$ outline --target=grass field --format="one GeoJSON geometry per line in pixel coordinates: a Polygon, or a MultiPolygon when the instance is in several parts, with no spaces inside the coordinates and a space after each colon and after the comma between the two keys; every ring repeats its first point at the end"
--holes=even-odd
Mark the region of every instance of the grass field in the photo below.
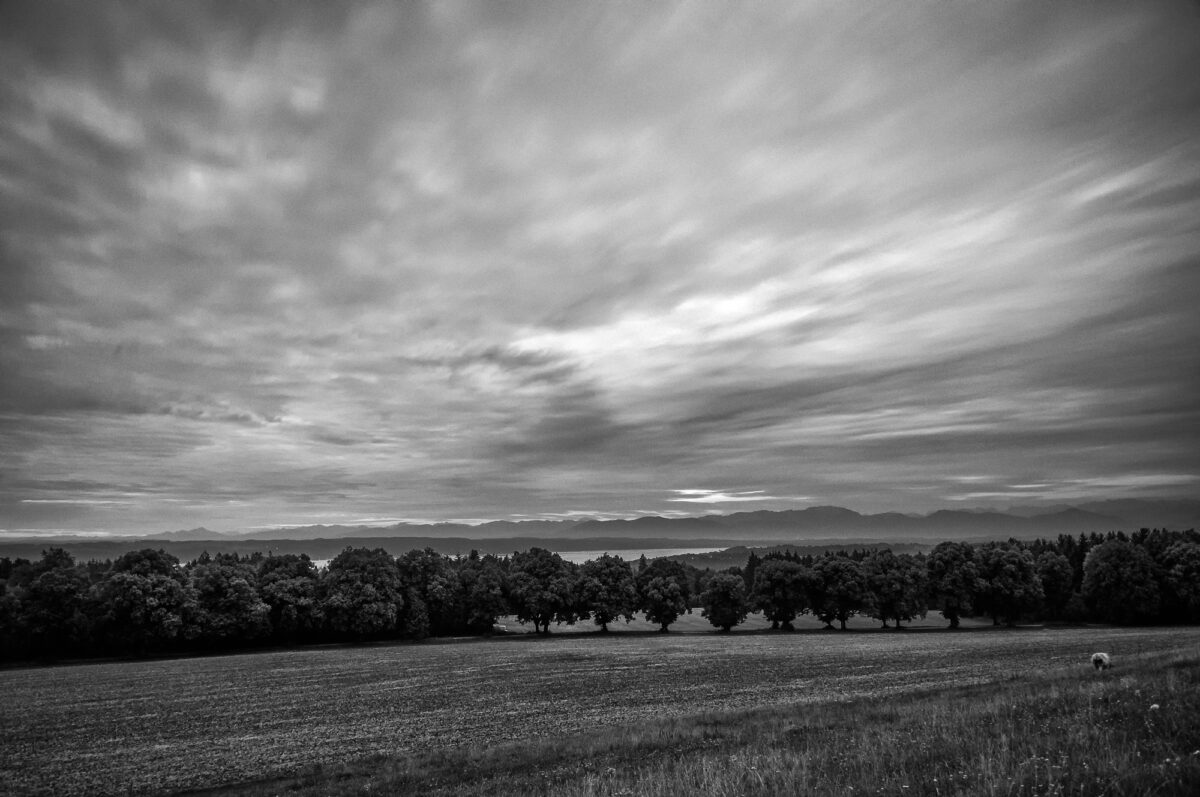
{"type": "MultiPolygon", "coordinates": [[[[993,695],[1035,706],[1062,699],[1066,718],[1100,700],[1138,702],[1137,729],[1150,702],[1163,704],[1152,719],[1164,726],[1180,707],[1173,691],[1198,692],[1179,656],[1190,656],[1200,674],[1200,629],[981,629],[955,633],[938,630],[658,635],[647,633],[520,635],[484,640],[298,650],[191,659],[77,665],[0,671],[0,789],[13,794],[116,794],[208,789],[267,794],[301,788],[315,794],[337,791],[488,792],[549,790],[583,794],[670,793],[670,785],[715,776],[704,788],[712,793],[788,793],[786,785],[817,771],[812,757],[789,757],[779,740],[845,735],[841,749],[897,764],[914,750],[932,761],[937,753],[921,746],[937,736],[927,718],[969,717],[971,711],[992,711],[972,723],[996,722],[993,695]],[[1118,667],[1100,675],[1086,667],[1094,649],[1112,653],[1118,667]],[[931,700],[933,709],[888,715],[889,711],[931,700]]],[[[1189,783],[1185,773],[1200,769],[1195,720],[1170,732],[1177,749],[1154,751],[1177,762],[1158,773],[1161,784],[1189,783]]],[[[999,759],[1016,754],[1016,740],[997,731],[995,751],[999,759]]],[[[1052,733],[1048,714],[1036,734],[1052,733]]],[[[1114,732],[1121,722],[1104,716],[1114,732]]],[[[923,793],[972,793],[948,789],[923,793]]]]}

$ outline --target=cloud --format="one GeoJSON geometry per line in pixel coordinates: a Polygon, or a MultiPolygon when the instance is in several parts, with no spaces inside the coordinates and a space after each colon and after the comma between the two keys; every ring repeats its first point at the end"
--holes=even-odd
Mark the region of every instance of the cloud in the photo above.
{"type": "Polygon", "coordinates": [[[1094,495],[1122,494],[1133,489],[1148,497],[1166,498],[1177,494],[1179,490],[1193,490],[1200,482],[1200,474],[1139,473],[1110,476],[1070,479],[1029,484],[999,484],[995,491],[976,491],[945,495],[946,500],[970,502],[1003,500],[1010,501],[1024,501],[1037,500],[1048,501],[1085,500],[1094,495]]]}
{"type": "Polygon", "coordinates": [[[865,509],[927,509],[964,491],[961,473],[992,475],[967,487],[978,494],[1041,483],[1100,493],[1193,489],[1138,480],[1138,476],[1196,474],[1196,320],[1200,96],[1195,14],[1180,4],[1118,6],[970,4],[936,9],[779,4],[532,8],[510,5],[143,6],[101,1],[64,17],[54,4],[15,2],[3,6],[0,153],[0,439],[16,481],[0,482],[1,524],[37,511],[47,528],[86,525],[88,504],[26,504],[21,501],[124,500],[104,491],[70,493],[73,482],[145,488],[133,505],[92,504],[94,523],[142,528],[267,524],[286,518],[554,516],[584,505],[607,517],[748,499],[784,509],[799,494],[865,509]],[[663,495],[675,483],[754,485],[761,493],[733,490],[663,495]]]}
{"type": "Polygon", "coordinates": [[[689,489],[685,490],[671,490],[677,497],[665,499],[672,502],[707,503],[719,503],[765,501],[787,502],[794,501],[808,501],[813,499],[806,497],[782,497],[766,495],[764,490],[740,491],[702,490],[689,489]]]}

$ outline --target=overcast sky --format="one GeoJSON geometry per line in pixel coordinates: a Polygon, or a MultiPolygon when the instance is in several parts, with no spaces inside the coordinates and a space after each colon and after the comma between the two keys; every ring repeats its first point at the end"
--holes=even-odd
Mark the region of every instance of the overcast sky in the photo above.
{"type": "Polygon", "coordinates": [[[866,512],[1200,494],[1200,14],[1195,3],[724,3],[25,3],[4,2],[0,28],[0,529],[150,532],[204,525],[217,531],[293,524],[687,514],[839,504],[866,512]]]}

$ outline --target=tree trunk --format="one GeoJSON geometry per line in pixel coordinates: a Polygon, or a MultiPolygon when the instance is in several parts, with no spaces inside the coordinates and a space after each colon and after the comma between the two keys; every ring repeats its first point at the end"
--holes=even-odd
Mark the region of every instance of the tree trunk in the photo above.
{"type": "Polygon", "coordinates": [[[842,631],[846,631],[846,620],[841,618],[839,618],[840,626],[842,631]]]}

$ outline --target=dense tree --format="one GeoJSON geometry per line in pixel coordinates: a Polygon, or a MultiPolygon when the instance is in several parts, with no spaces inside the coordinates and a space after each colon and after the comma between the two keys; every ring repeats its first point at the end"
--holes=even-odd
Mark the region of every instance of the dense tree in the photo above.
{"type": "Polygon", "coordinates": [[[286,554],[281,556],[268,556],[258,563],[258,583],[260,596],[269,608],[270,623],[274,636],[281,641],[295,642],[314,638],[323,628],[324,616],[319,597],[319,576],[316,566],[307,555],[286,554]]]}
{"type": "Polygon", "coordinates": [[[1047,550],[1038,555],[1036,562],[1037,571],[1042,588],[1046,613],[1050,619],[1062,619],[1074,593],[1074,573],[1070,561],[1065,555],[1047,550]]]}
{"type": "Polygon", "coordinates": [[[572,623],[577,619],[576,568],[557,554],[541,548],[535,547],[524,553],[515,553],[510,564],[508,588],[508,600],[519,621],[532,622],[539,633],[548,634],[550,621],[572,623]]]}
{"type": "Polygon", "coordinates": [[[146,548],[129,552],[117,558],[113,563],[111,571],[115,573],[126,573],[145,576],[158,575],[169,577],[181,582],[186,581],[186,575],[182,570],[178,559],[174,556],[161,549],[154,549],[146,548]]]}
{"type": "Polygon", "coordinates": [[[18,558],[14,560],[7,556],[0,557],[0,582],[4,582],[6,586],[12,575],[14,569],[22,563],[29,565],[29,561],[18,558]]]}
{"type": "Polygon", "coordinates": [[[601,626],[602,632],[608,632],[608,624],[622,617],[628,621],[632,619],[638,608],[638,596],[631,567],[621,557],[607,554],[586,562],[581,566],[578,590],[583,609],[591,615],[595,624],[601,626]]]}
{"type": "Polygon", "coordinates": [[[6,583],[0,582],[0,658],[23,658],[29,655],[26,638],[21,627],[21,608],[17,599],[9,590],[6,583]]]}
{"type": "Polygon", "coordinates": [[[1005,543],[991,542],[982,545],[978,552],[979,564],[979,578],[977,582],[977,608],[988,614],[997,625],[1003,622],[1013,626],[1023,613],[1035,611],[1041,606],[1043,594],[1035,560],[1031,551],[1014,541],[1005,543]]]}
{"type": "Polygon", "coordinates": [[[756,551],[751,550],[748,556],[746,564],[741,570],[741,574],[745,581],[747,593],[752,595],[754,591],[754,585],[758,567],[763,560],[758,555],[756,551]]]}
{"type": "Polygon", "coordinates": [[[756,564],[752,595],[752,606],[772,622],[772,629],[794,630],[793,619],[807,609],[807,596],[811,575],[808,569],[799,563],[782,559],[766,559],[756,564]]]}
{"type": "Polygon", "coordinates": [[[702,616],[708,619],[710,623],[724,632],[728,632],[733,626],[746,620],[750,608],[744,579],[739,575],[725,572],[717,574],[710,578],[701,597],[702,616]]]}
{"type": "Polygon", "coordinates": [[[195,599],[195,610],[190,619],[194,638],[207,644],[228,645],[258,639],[269,635],[271,607],[260,598],[257,587],[257,568],[248,562],[241,562],[236,555],[213,558],[203,557],[188,570],[195,599]]]}
{"type": "Polygon", "coordinates": [[[622,559],[606,556],[577,567],[548,551],[535,549],[508,559],[477,554],[452,560],[426,548],[394,559],[383,550],[347,549],[321,574],[306,556],[203,555],[186,569],[160,548],[132,551],[111,562],[76,563],[64,549],[47,549],[39,561],[0,559],[0,655],[10,659],[36,655],[167,652],[198,643],[237,646],[251,644],[269,629],[281,642],[408,635],[490,632],[499,616],[513,612],[546,634],[550,621],[569,622],[590,615],[602,627],[639,609],[664,630],[695,604],[717,628],[733,628],[751,609],[763,611],[774,627],[787,628],[806,607],[829,626],[861,612],[898,623],[921,612],[926,599],[957,627],[960,617],[977,611],[1011,624],[1023,614],[1043,609],[1048,617],[1121,622],[1196,622],[1200,614],[1200,534],[1144,528],[1133,534],[1114,532],[1021,543],[941,543],[925,559],[869,548],[814,557],[785,553],[751,558],[744,567],[713,574],[671,560],[639,561],[636,576],[622,559]],[[753,573],[750,589],[740,580],[753,573]]]}
{"type": "Polygon", "coordinates": [[[888,619],[893,619],[897,628],[902,628],[901,622],[925,615],[928,580],[925,562],[907,554],[895,555],[888,549],[881,549],[872,553],[863,560],[862,567],[867,589],[864,600],[864,612],[881,621],[882,627],[886,628],[888,619]]]}
{"type": "Polygon", "coordinates": [[[682,563],[659,557],[638,572],[636,583],[639,604],[648,621],[659,624],[661,633],[668,632],[669,626],[685,613],[690,613],[691,594],[688,569],[682,563]]]}
{"type": "Polygon", "coordinates": [[[462,613],[462,587],[456,570],[448,559],[430,548],[410,551],[396,560],[405,596],[405,607],[400,616],[400,629],[404,635],[414,638],[452,633],[461,630],[459,624],[462,613]]]}
{"type": "Polygon", "coordinates": [[[1084,563],[1083,597],[1089,608],[1102,620],[1122,624],[1148,622],[1157,618],[1160,606],[1161,597],[1152,557],[1144,550],[1133,543],[1119,539],[1112,539],[1093,548],[1088,554],[1084,563]]]}
{"type": "Polygon", "coordinates": [[[511,610],[506,598],[506,561],[492,555],[480,557],[473,551],[472,556],[460,562],[458,573],[464,596],[464,623],[467,629],[475,633],[485,633],[491,631],[499,617],[509,614],[511,610]]]}
{"type": "Polygon", "coordinates": [[[961,617],[972,613],[976,583],[979,577],[975,550],[969,543],[946,541],[935,546],[926,560],[929,582],[929,595],[931,603],[950,623],[950,628],[959,629],[961,617]]]}
{"type": "Polygon", "coordinates": [[[1161,567],[1167,551],[1176,544],[1180,542],[1190,542],[1200,544],[1200,537],[1195,531],[1183,532],[1170,531],[1163,529],[1149,529],[1143,528],[1130,536],[1130,541],[1147,552],[1157,564],[1161,567]]]}
{"type": "Polygon", "coordinates": [[[1200,622],[1200,543],[1179,541],[1166,548],[1161,557],[1163,605],[1164,613],[1168,619],[1183,622],[1200,622]]]}
{"type": "Polygon", "coordinates": [[[396,630],[398,617],[404,603],[399,575],[392,557],[384,549],[347,548],[331,561],[321,582],[321,605],[330,630],[335,634],[357,640],[389,634],[396,630]]]}
{"type": "Polygon", "coordinates": [[[195,612],[195,596],[192,590],[179,579],[157,572],[146,573],[113,570],[105,580],[93,586],[89,593],[89,602],[95,607],[98,629],[104,644],[110,651],[143,654],[168,647],[180,639],[186,619],[195,612]]]}
{"type": "Polygon", "coordinates": [[[89,590],[88,600],[102,644],[111,651],[141,654],[170,647],[182,638],[187,619],[195,615],[196,599],[177,558],[161,549],[146,548],[127,553],[117,558],[105,578],[89,590]]]}
{"type": "Polygon", "coordinates": [[[815,616],[831,628],[834,620],[838,621],[841,629],[845,630],[848,619],[861,611],[867,598],[868,585],[860,563],[841,553],[822,555],[814,564],[809,601],[815,616]]]}
{"type": "Polygon", "coordinates": [[[30,651],[36,655],[60,655],[77,651],[87,643],[92,623],[86,612],[85,600],[90,586],[88,577],[82,568],[77,567],[72,557],[62,548],[50,548],[32,569],[33,578],[23,590],[19,606],[20,627],[30,651]]]}

